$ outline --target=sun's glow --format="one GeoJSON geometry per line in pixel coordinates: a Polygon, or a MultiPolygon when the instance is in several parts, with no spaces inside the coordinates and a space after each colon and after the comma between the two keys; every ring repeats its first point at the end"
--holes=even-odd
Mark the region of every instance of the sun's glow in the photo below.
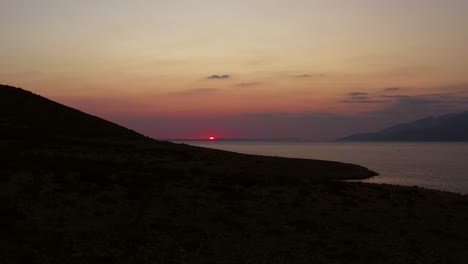
{"type": "Polygon", "coordinates": [[[209,138],[210,141],[214,141],[215,139],[215,137],[211,136],[209,138]]]}

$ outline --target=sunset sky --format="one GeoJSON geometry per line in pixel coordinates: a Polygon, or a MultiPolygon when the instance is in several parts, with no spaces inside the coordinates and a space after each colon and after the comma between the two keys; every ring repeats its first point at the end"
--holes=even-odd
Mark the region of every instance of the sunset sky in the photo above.
{"type": "Polygon", "coordinates": [[[213,0],[79,0],[0,0],[0,83],[21,87],[65,104],[124,125],[154,138],[195,138],[208,136],[253,138],[293,137],[315,140],[328,140],[358,132],[365,132],[431,115],[468,110],[468,0],[348,0],[239,0],[235,1],[213,0]]]}

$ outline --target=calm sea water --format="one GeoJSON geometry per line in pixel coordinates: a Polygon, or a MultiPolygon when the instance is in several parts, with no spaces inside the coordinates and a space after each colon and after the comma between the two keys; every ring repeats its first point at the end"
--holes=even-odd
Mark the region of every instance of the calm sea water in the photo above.
{"type": "Polygon", "coordinates": [[[382,183],[411,186],[417,186],[460,193],[468,194],[468,143],[330,143],[252,142],[185,142],[187,144],[242,153],[285,157],[330,160],[358,164],[377,172],[381,175],[363,182],[382,183]]]}

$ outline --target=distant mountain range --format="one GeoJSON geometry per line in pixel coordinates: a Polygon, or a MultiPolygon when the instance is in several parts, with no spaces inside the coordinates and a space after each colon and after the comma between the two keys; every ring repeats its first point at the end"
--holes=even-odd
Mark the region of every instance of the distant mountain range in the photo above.
{"type": "Polygon", "coordinates": [[[357,134],[339,139],[337,141],[468,141],[468,111],[454,114],[449,114],[437,117],[429,117],[409,123],[400,124],[377,132],[369,133],[357,134]]]}

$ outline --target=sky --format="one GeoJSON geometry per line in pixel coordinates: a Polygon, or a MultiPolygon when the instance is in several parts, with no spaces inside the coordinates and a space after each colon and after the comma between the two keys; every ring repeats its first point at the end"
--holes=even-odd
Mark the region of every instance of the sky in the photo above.
{"type": "Polygon", "coordinates": [[[216,0],[99,0],[0,0],[0,83],[21,87],[54,100],[131,128],[146,135],[160,139],[222,137],[249,138],[299,138],[311,140],[328,140],[360,132],[367,132],[428,116],[468,110],[468,0],[348,0],[240,0],[234,1],[216,0]]]}

